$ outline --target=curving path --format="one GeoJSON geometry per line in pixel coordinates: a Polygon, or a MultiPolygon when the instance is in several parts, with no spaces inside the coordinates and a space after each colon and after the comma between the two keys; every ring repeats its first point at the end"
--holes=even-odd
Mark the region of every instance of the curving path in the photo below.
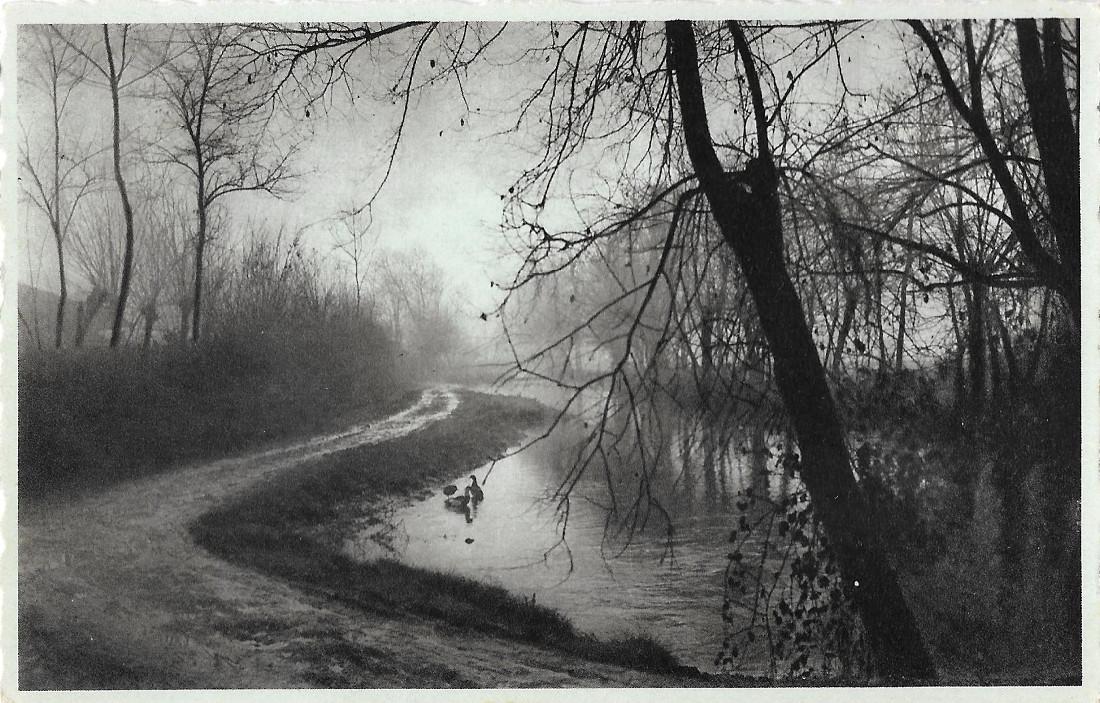
{"type": "Polygon", "coordinates": [[[101,494],[64,505],[41,505],[19,515],[19,609],[21,623],[33,623],[36,631],[49,633],[43,645],[33,637],[20,653],[20,689],[86,687],[79,670],[67,671],[67,656],[105,657],[139,686],[181,688],[285,688],[334,685],[362,687],[513,686],[653,686],[675,684],[667,679],[575,659],[559,653],[477,634],[458,632],[421,617],[356,610],[215,558],[191,542],[187,526],[211,507],[301,462],[331,452],[399,437],[447,417],[459,403],[456,395],[446,388],[427,390],[414,406],[387,418],[269,451],[206,463],[120,485],[101,494]],[[340,639],[339,651],[322,651],[332,670],[318,673],[315,661],[321,635],[330,650],[334,632],[340,639]],[[63,639],[68,655],[54,656],[55,639],[63,639]]]}

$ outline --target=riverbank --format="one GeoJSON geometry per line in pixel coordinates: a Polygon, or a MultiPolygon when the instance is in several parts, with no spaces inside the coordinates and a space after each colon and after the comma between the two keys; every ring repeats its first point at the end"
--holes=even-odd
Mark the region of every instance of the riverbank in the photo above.
{"type": "Polygon", "coordinates": [[[397,412],[420,397],[405,377],[390,368],[380,344],[366,347],[347,363],[336,363],[333,350],[317,349],[303,361],[273,341],[257,340],[246,345],[217,340],[189,346],[159,346],[148,350],[94,348],[22,351],[18,366],[19,402],[18,425],[19,457],[18,488],[20,501],[66,500],[102,491],[124,482],[181,468],[189,463],[267,448],[397,412]]]}
{"type": "Polygon", "coordinates": [[[339,549],[354,524],[382,521],[383,497],[419,495],[429,486],[481,466],[522,440],[526,433],[548,419],[545,407],[526,399],[458,391],[459,405],[449,418],[406,436],[321,457],[206,513],[189,527],[197,543],[225,560],[289,582],[299,589],[326,594],[344,604],[372,611],[408,613],[430,618],[460,632],[472,631],[558,650],[587,660],[683,677],[685,685],[708,681],[694,669],[680,666],[667,650],[649,637],[635,636],[605,641],[580,632],[561,614],[511,594],[504,589],[461,577],[408,566],[390,558],[358,563],[339,549]]]}
{"type": "Polygon", "coordinates": [[[453,406],[448,393],[432,390],[419,395],[408,409],[380,419],[369,415],[336,431],[249,454],[156,472],[89,495],[19,504],[19,686],[22,690],[302,686],[293,667],[273,669],[262,652],[220,633],[227,623],[255,617],[256,612],[272,612],[271,621],[288,612],[296,613],[302,630],[339,618],[323,600],[308,602],[290,588],[228,565],[195,546],[185,527],[213,507],[261,481],[323,454],[404,434],[447,416],[453,406]]]}
{"type": "Polygon", "coordinates": [[[380,445],[444,422],[459,404],[456,391],[437,389],[427,391],[412,407],[389,417],[361,422],[336,432],[244,456],[236,456],[148,475],[78,499],[19,505],[19,643],[17,675],[20,690],[177,689],[528,687],[649,687],[699,685],[697,681],[593,661],[561,649],[468,627],[376,600],[373,605],[341,598],[323,586],[311,588],[224,560],[196,544],[190,530],[214,509],[293,474],[300,466],[365,445],[380,445]]]}

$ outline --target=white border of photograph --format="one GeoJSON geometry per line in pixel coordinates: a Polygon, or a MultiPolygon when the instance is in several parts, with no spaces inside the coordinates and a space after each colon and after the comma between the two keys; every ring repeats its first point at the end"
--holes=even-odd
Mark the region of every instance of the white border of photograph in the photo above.
{"type": "Polygon", "coordinates": [[[1100,230],[1097,225],[1100,208],[1100,156],[1098,123],[1100,56],[1100,4],[1094,2],[1006,0],[998,2],[933,2],[850,0],[843,2],[649,2],[642,0],[615,2],[522,2],[509,0],[372,2],[342,1],[297,3],[283,2],[131,2],[117,0],[105,2],[3,2],[0,128],[3,134],[0,179],[2,275],[0,306],[0,460],[3,466],[0,501],[3,524],[2,580],[0,701],[380,701],[555,702],[563,700],[635,701],[885,701],[1100,701],[1097,656],[1100,639],[1098,541],[1100,537],[1098,427],[1100,403],[1100,339],[1097,334],[1100,317],[1100,230]],[[16,91],[15,35],[19,24],[38,23],[354,20],[438,19],[449,20],[642,19],[920,18],[1017,17],[1081,17],[1082,244],[1084,314],[1082,326],[1082,449],[1083,685],[1079,687],[688,689],[421,690],[415,689],[214,691],[210,690],[144,691],[18,692],[16,685],[17,570],[16,473],[16,294],[23,255],[19,248],[15,158],[18,135],[14,122],[16,91]]]}

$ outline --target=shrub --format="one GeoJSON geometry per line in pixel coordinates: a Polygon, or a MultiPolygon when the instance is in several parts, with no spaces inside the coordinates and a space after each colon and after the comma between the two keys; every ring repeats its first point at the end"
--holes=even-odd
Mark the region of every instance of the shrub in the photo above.
{"type": "Polygon", "coordinates": [[[345,296],[320,292],[318,270],[300,263],[290,268],[275,266],[277,249],[256,243],[212,298],[201,343],[157,345],[150,348],[24,350],[19,357],[19,488],[21,496],[32,497],[60,490],[92,490],[189,460],[239,450],[269,439],[307,433],[325,427],[341,413],[381,407],[407,387],[408,383],[394,368],[392,346],[383,328],[366,315],[359,314],[345,296]]]}

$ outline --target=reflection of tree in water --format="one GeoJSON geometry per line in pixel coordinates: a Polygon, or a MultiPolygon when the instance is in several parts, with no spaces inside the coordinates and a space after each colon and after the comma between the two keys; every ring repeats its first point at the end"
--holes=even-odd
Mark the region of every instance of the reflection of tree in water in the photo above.
{"type": "Polygon", "coordinates": [[[727,519],[739,493],[749,488],[767,494],[773,484],[779,489],[782,478],[768,468],[768,430],[764,419],[744,427],[734,422],[750,415],[743,407],[740,415],[688,410],[673,403],[637,403],[628,412],[616,413],[614,405],[597,431],[597,421],[569,421],[568,430],[557,432],[525,451],[547,451],[557,469],[549,495],[561,513],[562,540],[567,541],[568,511],[575,500],[584,500],[604,508],[607,516],[606,545],[612,553],[625,549],[639,536],[664,538],[669,557],[679,530],[695,518],[707,515],[727,519]],[[596,447],[594,430],[614,439],[596,447]]]}
{"type": "MultiPolygon", "coordinates": [[[[859,673],[865,655],[858,622],[822,540],[807,504],[786,502],[805,495],[794,464],[783,460],[795,448],[778,416],[768,412],[766,403],[710,412],[669,401],[640,400],[622,388],[589,402],[587,420],[577,428],[585,438],[565,449],[558,490],[583,487],[607,508],[607,545],[612,556],[641,535],[666,539],[671,557],[677,532],[693,516],[712,513],[738,526],[738,540],[752,532],[739,557],[756,568],[744,584],[747,598],[766,585],[769,598],[747,603],[732,621],[736,636],[723,651],[738,654],[721,662],[757,670],[774,654],[776,674],[831,671],[835,676],[859,673]],[[593,449],[593,429],[609,439],[581,481],[576,471],[593,449]],[[742,516],[750,526],[763,519],[753,532],[742,529],[742,516]],[[754,500],[741,510],[745,494],[754,500]]],[[[1025,429],[1009,429],[1010,441],[993,461],[985,443],[966,443],[886,419],[886,430],[851,435],[850,444],[862,487],[870,496],[884,538],[920,600],[927,583],[930,592],[946,592],[931,576],[951,567],[958,573],[946,582],[968,587],[988,576],[989,599],[963,587],[966,597],[935,605],[931,611],[948,618],[928,633],[938,651],[1010,661],[1038,645],[1020,645],[1030,627],[1066,642],[1048,650],[1070,650],[1075,639],[1065,633],[1079,625],[1074,572],[1079,546],[1064,536],[1072,534],[1073,482],[1062,479],[1068,470],[1054,463],[1050,446],[1024,451],[1035,433],[1025,429]],[[990,525],[990,540],[970,532],[978,519],[990,525]],[[989,560],[990,570],[967,565],[989,560]]]]}
{"type": "Polygon", "coordinates": [[[679,447],[679,452],[670,452],[664,469],[674,476],[674,484],[678,489],[673,497],[677,504],[689,513],[698,506],[699,510],[712,512],[727,509],[731,504],[731,474],[743,468],[725,438],[726,432],[715,427],[716,419],[704,413],[680,413],[679,429],[671,444],[679,447]]]}
{"type": "Polygon", "coordinates": [[[766,445],[765,433],[762,425],[758,423],[753,425],[750,433],[751,441],[750,447],[752,484],[752,495],[759,496],[768,496],[770,484],[768,466],[768,461],[770,453],[766,445]]]}

